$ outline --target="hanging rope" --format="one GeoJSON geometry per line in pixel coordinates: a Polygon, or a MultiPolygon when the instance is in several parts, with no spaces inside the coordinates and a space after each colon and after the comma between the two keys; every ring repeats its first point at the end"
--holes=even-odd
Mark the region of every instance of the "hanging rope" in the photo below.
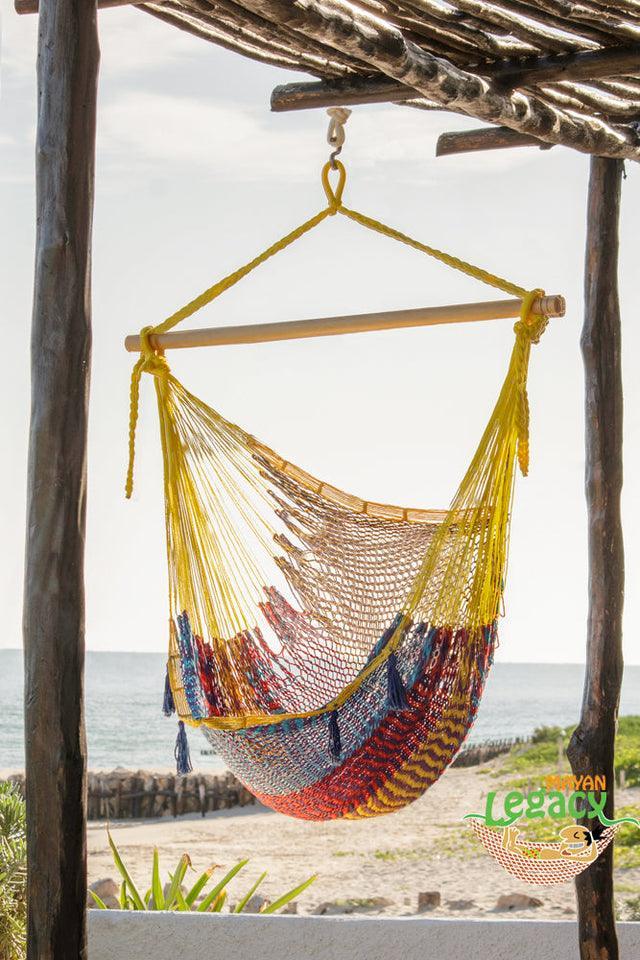
{"type": "MultiPolygon", "coordinates": [[[[143,372],[163,377],[168,373],[168,365],[153,347],[153,337],[167,332],[217,298],[247,276],[258,267],[308,233],[330,216],[340,214],[372,231],[404,244],[459,272],[522,300],[521,319],[514,329],[522,347],[518,368],[520,395],[518,402],[519,461],[522,472],[526,474],[528,466],[528,403],[526,393],[526,372],[530,343],[537,343],[546,325],[546,318],[531,316],[531,307],[534,301],[545,294],[541,289],[529,290],[477,266],[414,239],[383,223],[344,206],[342,199],[346,182],[346,169],[341,162],[332,157],[322,169],[321,180],[328,203],[327,207],[275,242],[254,258],[204,291],[157,325],[144,327],[140,334],[142,345],[141,355],[132,372],[130,397],[129,438],[129,455],[125,491],[127,499],[132,496],[135,453],[135,436],[138,417],[140,379],[143,372]],[[336,186],[332,186],[330,176],[333,171],[337,173],[336,186]]],[[[341,149],[344,140],[344,126],[336,121],[334,134],[341,149]]]]}

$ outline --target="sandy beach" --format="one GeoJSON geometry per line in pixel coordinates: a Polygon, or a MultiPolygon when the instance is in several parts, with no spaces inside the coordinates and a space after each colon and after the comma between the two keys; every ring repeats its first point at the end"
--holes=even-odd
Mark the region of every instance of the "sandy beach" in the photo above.
{"type": "MultiPolygon", "coordinates": [[[[502,870],[481,847],[461,820],[464,814],[482,810],[488,790],[504,790],[509,778],[501,773],[499,759],[472,769],[450,769],[420,800],[396,814],[367,821],[315,823],[292,820],[258,806],[209,813],[203,820],[199,815],[112,823],[112,834],[135,881],[145,890],[149,885],[153,848],[158,846],[163,874],[173,869],[181,853],[189,852],[195,872],[218,863],[217,877],[241,858],[250,857],[250,863],[229,888],[230,901],[239,898],[264,869],[269,875],[260,890],[268,899],[276,897],[316,872],[318,879],[298,902],[298,913],[343,912],[396,915],[416,914],[419,892],[437,891],[441,896],[441,905],[429,912],[434,916],[467,916],[565,918],[576,916],[573,883],[547,887],[525,885],[502,870]],[[495,908],[499,896],[519,892],[542,901],[541,905],[507,912],[495,908]]],[[[88,834],[90,881],[116,875],[107,842],[105,823],[91,822],[88,834]]],[[[640,894],[640,868],[616,869],[616,885],[629,896],[640,894]]],[[[617,793],[617,807],[640,803],[640,787],[617,793]]]]}

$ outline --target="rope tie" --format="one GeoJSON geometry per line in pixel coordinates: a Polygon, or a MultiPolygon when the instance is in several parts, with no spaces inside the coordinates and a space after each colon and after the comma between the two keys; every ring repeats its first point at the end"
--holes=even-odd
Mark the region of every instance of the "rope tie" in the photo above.
{"type": "Polygon", "coordinates": [[[139,414],[139,397],[141,376],[144,371],[156,377],[168,376],[169,372],[169,366],[164,356],[151,345],[151,335],[155,332],[155,328],[151,326],[146,326],[140,331],[141,349],[140,356],[132,371],[130,390],[129,439],[128,467],[126,476],[125,491],[126,498],[130,499],[132,494],[135,456],[135,442],[136,430],[139,414]]]}
{"type": "Polygon", "coordinates": [[[529,292],[523,297],[520,318],[513,327],[516,337],[516,385],[517,393],[515,415],[515,422],[517,434],[517,454],[519,466],[523,477],[528,475],[530,452],[529,442],[530,414],[527,386],[528,365],[531,345],[538,343],[548,324],[548,317],[531,314],[534,300],[544,296],[544,290],[536,289],[529,292]]]}
{"type": "Polygon", "coordinates": [[[532,309],[533,305],[536,300],[545,296],[544,290],[540,289],[535,289],[526,293],[522,298],[522,305],[519,319],[514,326],[514,331],[517,336],[523,336],[531,343],[537,344],[548,325],[548,317],[532,313],[532,309]]]}

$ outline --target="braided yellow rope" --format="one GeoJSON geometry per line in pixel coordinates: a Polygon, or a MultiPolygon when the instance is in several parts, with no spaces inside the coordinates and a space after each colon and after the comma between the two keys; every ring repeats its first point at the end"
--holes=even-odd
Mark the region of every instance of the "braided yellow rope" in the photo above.
{"type": "Polygon", "coordinates": [[[268,500],[264,477],[255,467],[255,452],[261,446],[240,428],[230,424],[190,394],[171,375],[165,359],[153,346],[153,336],[166,332],[221,295],[263,263],[330,217],[339,214],[369,229],[413,248],[449,267],[523,300],[520,319],[514,326],[515,342],[507,374],[495,407],[470,466],[425,555],[392,638],[333,700],[317,709],[273,715],[256,714],[242,706],[247,700],[246,681],[229,663],[228,686],[238,707],[235,713],[198,720],[183,715],[185,721],[229,730],[315,716],[340,706],[399,646],[405,628],[420,607],[420,616],[432,624],[472,629],[491,624],[500,613],[516,461],[526,476],[529,459],[529,409],[526,386],[531,343],[537,343],[546,326],[547,318],[531,316],[532,302],[545,291],[528,289],[416,240],[376,220],[343,206],[342,198],[346,180],[345,167],[337,161],[337,185],[331,187],[329,162],[322,170],[322,182],[328,202],[327,207],[158,324],[141,331],[142,349],[131,378],[127,498],[132,492],[140,381],[143,371],[154,375],[161,422],[170,582],[171,611],[187,610],[194,626],[216,647],[222,664],[232,660],[233,637],[251,626],[258,596],[265,583],[233,521],[226,501],[233,502],[236,519],[273,555],[270,527],[252,516],[252,498],[235,486],[233,471],[249,489],[268,500]],[[437,570],[439,588],[428,593],[437,570]],[[190,446],[199,451],[190,460],[190,446]]]}
{"type": "MultiPolygon", "coordinates": [[[[157,355],[150,343],[152,337],[170,330],[216,299],[259,266],[309,232],[330,216],[339,213],[373,231],[405,244],[456,270],[513,296],[521,298],[523,302],[522,318],[525,323],[529,322],[531,303],[544,292],[540,290],[529,291],[488,271],[424,244],[376,220],[345,207],[341,201],[346,181],[346,169],[340,161],[334,161],[339,180],[334,190],[329,179],[332,164],[328,163],[323,167],[321,177],[328,203],[327,207],[273,244],[256,257],[207,289],[156,326],[147,326],[141,332],[142,347],[141,355],[132,372],[130,404],[129,439],[129,456],[125,489],[126,498],[132,495],[135,452],[135,435],[138,416],[139,384],[142,372],[154,373],[153,357],[157,355]]],[[[525,401],[521,420],[523,429],[522,448],[526,450],[526,425],[528,418],[524,412],[527,407],[525,401]]]]}

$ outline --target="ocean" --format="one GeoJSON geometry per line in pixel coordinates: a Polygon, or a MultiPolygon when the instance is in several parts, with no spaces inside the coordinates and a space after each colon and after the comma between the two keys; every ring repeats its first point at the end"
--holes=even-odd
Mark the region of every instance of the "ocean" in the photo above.
{"type": "MultiPolygon", "coordinates": [[[[136,769],[158,770],[172,766],[176,729],[175,720],[163,717],[161,708],[164,685],[165,657],[159,653],[122,653],[89,651],[86,664],[86,711],[89,764],[92,769],[111,769],[117,766],[136,769]]],[[[581,665],[529,664],[497,663],[493,668],[479,712],[468,742],[529,736],[538,725],[574,726],[579,715],[584,669],[581,665]]],[[[22,707],[23,695],[22,651],[0,650],[0,769],[22,769],[24,762],[22,707]]],[[[625,668],[622,696],[621,713],[640,713],[640,665],[625,668]]],[[[211,770],[223,766],[217,758],[206,754],[207,743],[200,734],[192,730],[189,734],[193,767],[211,770]]]]}

